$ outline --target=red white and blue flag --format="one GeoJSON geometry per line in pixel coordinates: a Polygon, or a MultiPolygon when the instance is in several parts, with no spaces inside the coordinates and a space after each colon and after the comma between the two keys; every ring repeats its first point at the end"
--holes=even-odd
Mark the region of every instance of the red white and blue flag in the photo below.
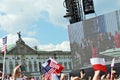
{"type": "Polygon", "coordinates": [[[45,80],[52,80],[52,76],[51,78],[52,74],[59,74],[64,68],[62,65],[53,59],[51,58],[49,58],[46,62],[42,64],[42,72],[45,76],[45,80]]]}
{"type": "Polygon", "coordinates": [[[7,36],[3,38],[2,39],[2,45],[1,52],[4,53],[6,52],[6,48],[7,40],[7,36]]]}

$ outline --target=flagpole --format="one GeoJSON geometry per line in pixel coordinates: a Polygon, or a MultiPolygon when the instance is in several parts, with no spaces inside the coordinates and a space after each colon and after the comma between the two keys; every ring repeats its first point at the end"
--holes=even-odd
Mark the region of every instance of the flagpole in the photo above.
{"type": "Polygon", "coordinates": [[[109,80],[112,80],[112,75],[113,67],[111,67],[111,79],[109,80]]]}
{"type": "Polygon", "coordinates": [[[115,61],[115,58],[113,58],[111,64],[111,80],[112,80],[112,73],[115,61]]]}
{"type": "Polygon", "coordinates": [[[6,53],[6,49],[4,53],[3,65],[3,69],[2,76],[2,80],[4,80],[4,76],[5,70],[5,63],[6,53]]]}

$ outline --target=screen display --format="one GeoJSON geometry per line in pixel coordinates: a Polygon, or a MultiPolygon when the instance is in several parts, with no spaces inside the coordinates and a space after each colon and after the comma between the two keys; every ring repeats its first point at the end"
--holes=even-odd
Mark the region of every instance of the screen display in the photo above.
{"type": "Polygon", "coordinates": [[[89,66],[90,64],[90,58],[95,57],[104,57],[106,61],[112,60],[112,57],[107,56],[103,55],[100,55],[100,53],[111,49],[120,48],[120,39],[119,41],[120,34],[119,36],[120,30],[120,11],[116,11],[114,12],[113,12],[99,16],[89,19],[83,21],[68,25],[68,31],[70,43],[72,57],[73,65],[74,68],[79,69],[80,67],[89,66]]]}

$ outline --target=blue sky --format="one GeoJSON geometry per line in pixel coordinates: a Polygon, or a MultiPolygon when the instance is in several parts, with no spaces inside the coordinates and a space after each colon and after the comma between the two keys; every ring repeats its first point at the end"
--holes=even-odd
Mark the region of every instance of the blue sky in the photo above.
{"type": "MultiPolygon", "coordinates": [[[[31,45],[29,46],[33,47],[37,45],[40,50],[44,50],[48,51],[57,50],[70,51],[69,40],[67,26],[69,23],[67,19],[66,19],[62,17],[66,14],[66,10],[63,6],[63,1],[65,0],[0,0],[0,38],[1,38],[7,35],[8,37],[8,45],[13,44],[15,44],[16,40],[18,39],[17,32],[21,31],[21,33],[22,37],[26,44],[31,45]]],[[[102,15],[102,14],[117,10],[120,10],[120,0],[94,0],[94,4],[96,13],[98,15],[102,15]]],[[[96,16],[93,14],[91,14],[86,17],[92,17],[96,16]]]]}

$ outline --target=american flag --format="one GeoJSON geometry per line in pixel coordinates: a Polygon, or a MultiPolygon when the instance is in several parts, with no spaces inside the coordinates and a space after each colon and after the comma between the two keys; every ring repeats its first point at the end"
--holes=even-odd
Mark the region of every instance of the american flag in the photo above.
{"type": "Polygon", "coordinates": [[[2,45],[1,52],[5,53],[6,51],[7,38],[7,36],[3,38],[2,39],[2,45]]]}
{"type": "Polygon", "coordinates": [[[52,80],[51,75],[55,73],[56,74],[58,74],[64,69],[63,66],[61,70],[61,66],[55,63],[54,63],[53,59],[49,58],[51,59],[49,59],[44,63],[42,65],[42,73],[45,74],[45,80],[52,80]]]}
{"type": "Polygon", "coordinates": [[[55,63],[52,61],[50,63],[50,67],[57,69],[59,69],[59,66],[55,63]]]}

